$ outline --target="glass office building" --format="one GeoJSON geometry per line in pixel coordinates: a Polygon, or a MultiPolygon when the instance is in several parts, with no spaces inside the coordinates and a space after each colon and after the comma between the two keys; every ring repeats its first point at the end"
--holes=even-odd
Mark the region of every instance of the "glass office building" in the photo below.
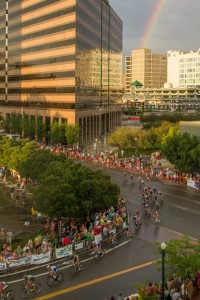
{"type": "Polygon", "coordinates": [[[13,112],[32,117],[39,115],[47,127],[55,121],[64,122],[71,124],[79,124],[81,129],[80,144],[87,144],[102,136],[120,124],[120,110],[116,103],[121,97],[122,91],[122,21],[110,6],[108,0],[1,0],[0,7],[0,107],[3,117],[13,112]]]}

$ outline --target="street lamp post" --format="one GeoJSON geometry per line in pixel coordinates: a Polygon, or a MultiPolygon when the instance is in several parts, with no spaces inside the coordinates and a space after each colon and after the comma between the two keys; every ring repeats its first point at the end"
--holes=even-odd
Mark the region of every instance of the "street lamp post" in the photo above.
{"type": "Polygon", "coordinates": [[[164,296],[165,282],[165,251],[167,246],[165,242],[164,241],[161,243],[162,259],[162,283],[161,296],[161,300],[164,300],[164,296]]]}

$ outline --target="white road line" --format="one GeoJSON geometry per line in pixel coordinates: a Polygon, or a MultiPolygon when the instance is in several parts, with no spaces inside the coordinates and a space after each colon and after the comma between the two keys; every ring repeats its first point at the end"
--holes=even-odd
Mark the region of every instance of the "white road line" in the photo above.
{"type": "Polygon", "coordinates": [[[191,202],[195,203],[200,205],[200,201],[197,201],[191,200],[191,202]]]}
{"type": "Polygon", "coordinates": [[[189,211],[190,210],[186,208],[181,206],[175,205],[174,206],[183,210],[189,211]]]}
{"type": "MultiPolygon", "coordinates": [[[[113,251],[117,248],[119,248],[126,244],[130,242],[132,240],[127,240],[129,241],[126,241],[116,246],[115,247],[108,250],[105,252],[108,253],[113,251]]],[[[66,269],[70,267],[70,265],[68,264],[66,265],[66,262],[65,262],[60,265],[64,265],[66,266],[60,267],[59,266],[59,270],[66,269]]],[[[80,262],[83,263],[84,263],[90,260],[94,260],[94,256],[90,257],[80,262]]],[[[23,281],[23,279],[19,279],[17,280],[12,281],[6,283],[10,284],[15,283],[23,281]]],[[[37,275],[33,276],[36,277],[40,277],[46,275],[47,275],[48,272],[44,272],[46,273],[41,273],[37,275]]],[[[32,269],[28,270],[27,271],[26,273],[30,273],[32,269]]],[[[45,267],[47,264],[44,265],[43,265],[40,267],[45,267]]],[[[16,275],[14,274],[8,274],[11,275],[16,275]]],[[[54,262],[53,262],[51,263],[56,263],[54,262]]],[[[50,263],[49,263],[48,264],[52,264],[50,263]]],[[[25,270],[24,271],[25,273],[25,270]]]]}

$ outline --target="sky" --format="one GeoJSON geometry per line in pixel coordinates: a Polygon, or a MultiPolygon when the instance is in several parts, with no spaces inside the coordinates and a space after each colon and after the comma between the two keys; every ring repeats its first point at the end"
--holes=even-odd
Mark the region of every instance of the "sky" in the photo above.
{"type": "Polygon", "coordinates": [[[108,0],[111,6],[123,21],[123,55],[131,55],[131,50],[139,48],[149,48],[155,53],[160,53],[165,54],[169,50],[177,50],[188,51],[193,50],[197,51],[200,47],[200,0],[108,0]]]}

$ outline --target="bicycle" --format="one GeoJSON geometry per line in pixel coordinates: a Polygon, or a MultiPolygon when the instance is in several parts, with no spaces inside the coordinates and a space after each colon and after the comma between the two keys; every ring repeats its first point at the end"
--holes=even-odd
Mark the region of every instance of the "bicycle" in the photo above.
{"type": "Polygon", "coordinates": [[[111,232],[108,236],[108,239],[107,237],[106,241],[109,246],[111,244],[113,246],[119,244],[119,241],[117,237],[116,238],[116,234],[112,233],[111,232]]]}
{"type": "Polygon", "coordinates": [[[55,284],[57,283],[55,282],[59,282],[59,283],[63,281],[64,277],[63,273],[61,272],[57,272],[57,273],[56,277],[53,276],[49,274],[47,275],[47,279],[46,281],[48,286],[50,286],[50,287],[54,285],[55,284]]]}
{"type": "Polygon", "coordinates": [[[1,300],[13,300],[15,298],[15,294],[14,290],[8,290],[6,289],[1,296],[1,300]]]}
{"type": "Polygon", "coordinates": [[[81,263],[79,263],[79,265],[78,269],[76,264],[72,264],[69,269],[71,275],[73,275],[80,272],[84,269],[83,266],[83,264],[81,263]]]}
{"type": "Polygon", "coordinates": [[[105,250],[104,249],[102,250],[97,251],[99,250],[95,250],[94,255],[94,260],[97,261],[101,259],[105,256],[105,250]]]}
{"type": "Polygon", "coordinates": [[[133,233],[129,227],[126,227],[124,230],[124,234],[126,235],[126,239],[129,240],[131,240],[133,237],[133,233]]]}
{"type": "Polygon", "coordinates": [[[39,293],[41,290],[41,286],[39,282],[36,282],[35,284],[34,282],[31,289],[27,284],[24,285],[23,283],[22,286],[23,287],[22,290],[21,295],[23,299],[29,298],[31,295],[32,294],[34,295],[39,293]]]}

